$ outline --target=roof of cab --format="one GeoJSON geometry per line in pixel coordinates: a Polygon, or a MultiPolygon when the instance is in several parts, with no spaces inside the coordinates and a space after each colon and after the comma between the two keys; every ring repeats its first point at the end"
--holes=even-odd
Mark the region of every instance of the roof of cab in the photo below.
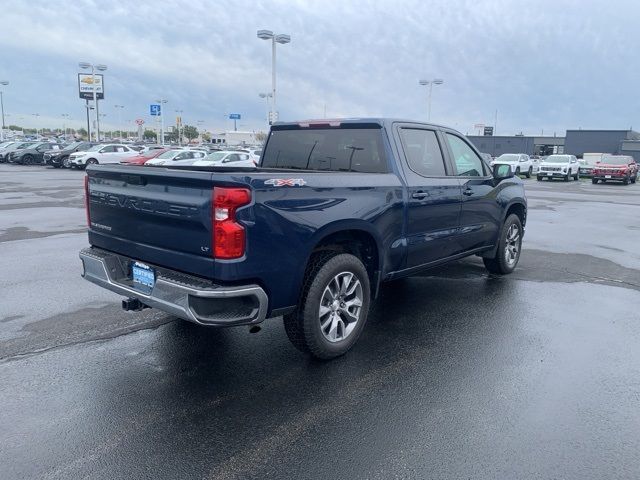
{"type": "Polygon", "coordinates": [[[437,124],[416,120],[395,118],[375,117],[362,117],[358,118],[309,119],[287,122],[276,122],[271,127],[297,127],[322,126],[337,127],[343,124],[376,124],[384,127],[389,126],[395,123],[405,123],[454,130],[444,125],[437,124]]]}

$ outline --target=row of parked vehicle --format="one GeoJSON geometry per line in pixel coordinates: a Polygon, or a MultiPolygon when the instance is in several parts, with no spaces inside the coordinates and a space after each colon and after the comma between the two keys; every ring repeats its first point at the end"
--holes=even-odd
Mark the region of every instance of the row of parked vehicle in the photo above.
{"type": "Polygon", "coordinates": [[[544,157],[531,157],[526,154],[504,154],[490,160],[491,167],[497,164],[509,164],[516,175],[523,175],[529,178],[535,175],[538,181],[549,180],[557,178],[567,181],[578,180],[582,176],[591,177],[593,183],[613,181],[619,181],[626,185],[630,183],[636,183],[639,168],[633,157],[624,155],[602,154],[585,154],[582,160],[573,155],[563,154],[555,154],[544,157]]]}
{"type": "Polygon", "coordinates": [[[11,141],[0,143],[0,163],[4,162],[25,165],[47,165],[56,168],[75,168],[82,169],[91,164],[110,164],[119,163],[133,165],[159,166],[164,165],[211,165],[256,167],[261,154],[261,147],[250,147],[221,151],[215,146],[204,145],[189,147],[150,145],[136,145],[117,143],[100,143],[80,141],[68,145],[51,142],[29,142],[11,141]]]}

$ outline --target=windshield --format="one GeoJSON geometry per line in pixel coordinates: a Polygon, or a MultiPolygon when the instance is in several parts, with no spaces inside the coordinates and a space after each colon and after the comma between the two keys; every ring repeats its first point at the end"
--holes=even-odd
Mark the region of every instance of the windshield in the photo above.
{"type": "Polygon", "coordinates": [[[515,154],[504,154],[499,156],[496,160],[496,161],[509,162],[518,162],[519,160],[519,155],[515,154]]]}
{"type": "Polygon", "coordinates": [[[209,154],[206,158],[207,161],[217,162],[218,161],[222,161],[227,154],[222,152],[214,152],[216,153],[209,154]]]}
{"type": "Polygon", "coordinates": [[[631,162],[630,161],[627,157],[619,156],[606,156],[608,157],[604,157],[602,163],[613,165],[629,165],[627,164],[631,162]]]}
{"type": "Polygon", "coordinates": [[[177,154],[181,152],[178,150],[170,150],[161,154],[156,157],[158,159],[171,159],[177,154]]]}
{"type": "Polygon", "coordinates": [[[9,142],[4,142],[0,143],[0,148],[4,148],[14,143],[15,142],[7,141],[9,142]]]}
{"type": "Polygon", "coordinates": [[[550,156],[546,158],[545,162],[548,163],[569,163],[570,161],[570,156],[566,155],[550,155],[550,156]]]}

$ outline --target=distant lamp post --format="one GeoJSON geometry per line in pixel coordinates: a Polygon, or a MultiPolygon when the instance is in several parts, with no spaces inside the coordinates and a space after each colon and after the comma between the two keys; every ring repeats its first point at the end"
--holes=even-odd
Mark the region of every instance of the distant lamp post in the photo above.
{"type": "Polygon", "coordinates": [[[66,122],[70,119],[70,115],[65,113],[66,114],[61,114],[61,115],[63,119],[63,135],[66,141],[67,133],[66,122]]]}
{"type": "Polygon", "coordinates": [[[276,101],[276,43],[283,44],[291,43],[291,37],[286,34],[274,34],[273,31],[267,30],[260,30],[256,33],[258,38],[264,40],[271,40],[272,44],[272,90],[271,94],[272,98],[272,106],[273,108],[269,116],[269,124],[274,123],[277,119],[278,115],[276,101]]]}
{"type": "Polygon", "coordinates": [[[164,146],[164,108],[163,104],[164,105],[168,103],[168,100],[164,99],[159,99],[155,101],[157,102],[155,103],[160,104],[160,113],[159,111],[160,121],[161,125],[160,126],[161,145],[164,146]]]}
{"type": "Polygon", "coordinates": [[[126,108],[122,105],[114,105],[114,108],[116,108],[118,112],[118,129],[119,133],[118,135],[121,142],[122,140],[122,124],[121,115],[122,109],[126,108]]]}
{"type": "Polygon", "coordinates": [[[181,146],[181,142],[182,140],[181,136],[182,116],[183,110],[176,109],[175,112],[177,115],[176,121],[178,132],[178,145],[181,146]]]}
{"type": "Polygon", "coordinates": [[[432,89],[433,85],[440,85],[444,83],[444,80],[440,79],[426,80],[422,79],[424,80],[419,80],[419,84],[423,86],[429,86],[428,101],[428,121],[430,121],[431,115],[431,107],[432,89]]]}
{"type": "MultiPolygon", "coordinates": [[[[4,139],[5,121],[5,117],[3,101],[3,92],[1,88],[0,89],[0,107],[2,115],[2,126],[0,132],[0,141],[3,141],[4,139]]],[[[9,85],[9,81],[0,81],[0,87],[9,85]]]]}
{"type": "Polygon", "coordinates": [[[39,131],[38,127],[39,121],[38,121],[40,114],[38,113],[34,113],[33,116],[36,117],[36,135],[39,135],[39,131]]]}
{"type": "Polygon", "coordinates": [[[270,103],[269,99],[273,97],[272,93],[259,93],[259,97],[265,99],[266,103],[267,110],[266,111],[266,117],[268,122],[270,123],[269,115],[270,107],[270,103]]]}
{"type": "Polygon", "coordinates": [[[96,113],[96,141],[99,142],[100,140],[100,119],[98,102],[97,97],[95,69],[102,72],[107,70],[107,66],[102,64],[93,65],[93,64],[86,62],[80,62],[79,67],[83,69],[91,69],[92,81],[92,86],[94,106],[96,113]]]}

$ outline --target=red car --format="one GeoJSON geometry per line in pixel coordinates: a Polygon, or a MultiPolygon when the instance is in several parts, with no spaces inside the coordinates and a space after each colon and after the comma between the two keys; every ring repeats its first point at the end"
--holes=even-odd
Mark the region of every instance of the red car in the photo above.
{"type": "Polygon", "coordinates": [[[152,159],[169,150],[168,148],[152,150],[143,154],[138,155],[124,159],[119,163],[126,165],[144,165],[147,161],[152,159]]]}
{"type": "Polygon", "coordinates": [[[620,181],[625,185],[632,183],[636,183],[638,172],[638,165],[632,156],[621,155],[608,155],[601,161],[596,163],[592,171],[592,183],[597,184],[599,180],[604,183],[608,181],[620,181]]]}

